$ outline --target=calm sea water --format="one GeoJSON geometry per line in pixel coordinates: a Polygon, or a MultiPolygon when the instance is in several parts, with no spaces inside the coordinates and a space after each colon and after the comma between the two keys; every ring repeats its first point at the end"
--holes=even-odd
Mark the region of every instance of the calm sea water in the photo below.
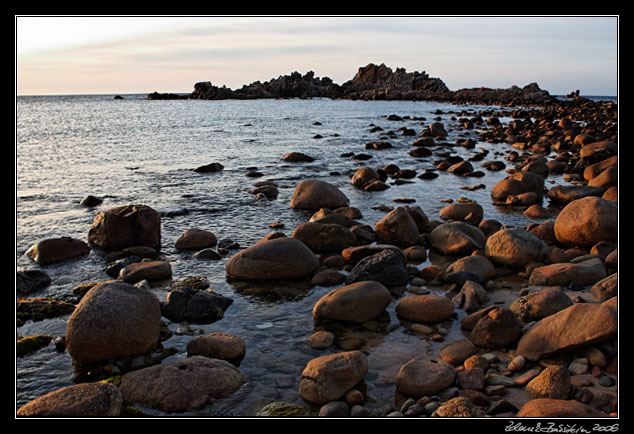
{"type": "MultiPolygon", "coordinates": [[[[478,130],[457,129],[458,121],[488,107],[419,102],[311,100],[197,101],[148,101],[144,95],[126,95],[123,100],[114,100],[113,95],[17,97],[16,110],[16,269],[42,269],[52,278],[52,285],[33,295],[72,299],[72,287],[109,278],[102,270],[108,260],[96,254],[62,264],[39,267],[23,254],[32,244],[47,238],[66,236],[87,240],[88,229],[96,215],[107,208],[130,204],[145,204],[163,212],[161,257],[171,263],[175,280],[204,274],[211,283],[211,289],[235,300],[222,320],[208,325],[191,325],[205,333],[223,331],[244,337],[248,350],[240,368],[249,382],[230,398],[187,415],[202,416],[250,416],[271,401],[303,402],[297,391],[302,370],[310,359],[337,349],[322,351],[310,349],[303,340],[314,332],[311,308],[331,288],[314,287],[295,298],[278,300],[247,294],[225,281],[225,260],[203,262],[173,248],[173,242],[188,228],[210,229],[219,239],[231,238],[245,248],[273,230],[267,225],[281,220],[289,236],[295,226],[308,220],[310,213],[291,209],[288,204],[294,188],[302,179],[317,178],[336,184],[363,213],[361,222],[373,225],[386,213],[372,208],[382,204],[394,206],[393,198],[410,197],[433,219],[446,204],[442,200],[464,197],[477,200],[485,209],[485,218],[497,219],[508,225],[525,225],[535,222],[516,210],[491,205],[490,189],[507,173],[485,171],[484,178],[466,178],[443,172],[434,180],[413,179],[411,184],[395,185],[382,192],[368,193],[353,189],[349,177],[361,164],[378,168],[390,163],[418,171],[435,166],[438,156],[414,160],[407,153],[416,137],[403,136],[398,128],[407,127],[418,132],[439,118],[450,134],[445,146],[435,151],[467,158],[486,149],[490,153],[474,167],[486,161],[503,159],[513,148],[505,144],[478,143],[474,150],[453,145],[458,138],[478,138],[478,130]],[[259,180],[273,180],[279,184],[279,198],[261,202],[247,191],[259,180]],[[317,157],[313,163],[290,164],[279,161],[282,155],[293,150],[317,157]],[[216,161],[226,166],[221,173],[197,174],[190,169],[216,161]],[[375,140],[389,140],[395,148],[382,151],[365,151],[364,143],[375,140]],[[78,205],[89,194],[105,198],[103,204],[91,210],[78,205]],[[363,163],[340,155],[348,152],[372,154],[373,158],[363,163]],[[395,132],[395,137],[382,138],[378,132],[369,132],[373,124],[395,132]],[[399,122],[385,120],[388,114],[426,118],[399,122]],[[257,170],[264,175],[256,179],[245,176],[248,170],[257,170]],[[487,188],[471,191],[460,188],[483,183],[487,188]]],[[[425,342],[400,326],[392,305],[388,308],[392,332],[372,334],[361,349],[368,355],[370,370],[366,378],[370,409],[382,409],[393,402],[397,370],[412,357],[425,353],[435,354],[446,342],[425,342]]],[[[43,394],[74,383],[72,361],[67,352],[57,353],[52,345],[16,361],[16,408],[43,394]]],[[[41,333],[63,337],[68,316],[26,324],[16,330],[21,337],[41,333]]],[[[170,359],[186,356],[185,345],[191,337],[175,335],[162,344],[180,351],[170,359]]],[[[453,336],[460,336],[459,320],[444,324],[453,336]]],[[[170,287],[152,289],[163,301],[170,287]]],[[[561,182],[559,177],[548,177],[547,184],[561,182]]],[[[170,324],[173,332],[180,324],[170,324]]]]}

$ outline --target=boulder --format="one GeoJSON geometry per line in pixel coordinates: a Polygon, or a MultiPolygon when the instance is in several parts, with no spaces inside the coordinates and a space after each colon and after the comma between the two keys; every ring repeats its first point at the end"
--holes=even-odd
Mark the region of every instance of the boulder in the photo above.
{"type": "Polygon", "coordinates": [[[364,258],[380,252],[384,250],[393,250],[400,253],[405,260],[405,256],[403,252],[399,247],[389,244],[373,244],[371,245],[367,245],[350,247],[342,250],[341,254],[344,260],[353,265],[357,263],[364,258]]]}
{"type": "Polygon", "coordinates": [[[197,336],[188,341],[186,347],[188,357],[198,355],[214,359],[218,359],[225,360],[237,366],[244,357],[246,350],[246,343],[242,337],[222,332],[214,332],[201,336],[197,336]]]}
{"type": "Polygon", "coordinates": [[[360,281],[337,288],[324,295],[315,305],[313,309],[313,318],[316,322],[321,319],[328,319],[360,323],[373,319],[382,313],[392,300],[390,293],[385,286],[378,282],[374,281],[360,281]]]}
{"type": "Polygon", "coordinates": [[[185,322],[197,324],[210,324],[223,318],[224,312],[231,304],[233,300],[210,290],[204,290],[186,286],[171,290],[166,296],[166,300],[162,307],[162,315],[174,322],[185,322]]]}
{"type": "Polygon", "coordinates": [[[331,223],[324,223],[314,221],[299,224],[290,236],[301,241],[314,252],[338,252],[346,248],[356,244],[356,236],[347,228],[339,224],[331,223]]]}
{"type": "Polygon", "coordinates": [[[66,347],[73,359],[81,363],[108,360],[148,352],[159,340],[161,311],[159,302],[155,295],[148,291],[120,281],[106,281],[95,286],[85,294],[69,319],[66,330],[66,347]]]}
{"type": "Polygon", "coordinates": [[[583,176],[586,181],[589,181],[596,177],[610,167],[614,167],[618,166],[618,156],[615,155],[602,161],[596,163],[586,167],[583,172],[583,176]]]}
{"type": "Polygon", "coordinates": [[[442,404],[433,414],[434,417],[461,418],[480,418],[485,417],[485,411],[479,406],[474,404],[471,399],[464,397],[455,397],[442,404]]]}
{"type": "Polygon", "coordinates": [[[299,389],[300,396],[305,400],[314,404],[323,404],[340,398],[362,380],[368,370],[368,363],[364,354],[358,350],[326,355],[310,360],[303,371],[299,389]]]}
{"type": "Polygon", "coordinates": [[[591,196],[596,196],[600,197],[605,191],[603,188],[594,186],[584,185],[557,185],[550,188],[547,193],[548,198],[553,202],[564,203],[568,203],[581,198],[591,196]]]}
{"type": "Polygon", "coordinates": [[[263,240],[233,255],[226,263],[226,274],[231,278],[246,280],[297,279],[307,277],[318,267],[319,261],[315,254],[300,240],[290,237],[281,237],[267,240],[263,240]]]}
{"type": "Polygon", "coordinates": [[[29,402],[17,410],[16,415],[20,417],[33,417],[88,418],[119,417],[122,404],[122,395],[117,387],[109,383],[94,382],[77,384],[65,387],[46,394],[29,402]]]}
{"type": "Polygon", "coordinates": [[[447,254],[463,255],[472,253],[475,250],[484,248],[486,237],[482,231],[478,228],[462,222],[451,222],[438,225],[426,236],[432,248],[447,254]]]}
{"type": "Polygon", "coordinates": [[[483,210],[482,206],[475,202],[465,202],[461,203],[453,203],[446,206],[439,211],[439,217],[444,220],[465,221],[474,225],[478,225],[482,221],[483,215],[483,210]]]}
{"type": "Polygon", "coordinates": [[[477,348],[469,340],[457,340],[441,348],[439,354],[442,359],[443,360],[453,364],[461,365],[465,360],[473,355],[477,352],[477,348]]]}
{"type": "Polygon", "coordinates": [[[592,287],[590,291],[599,301],[603,302],[613,297],[618,295],[618,274],[614,273],[606,277],[595,283],[592,287]]]}
{"type": "Polygon", "coordinates": [[[166,412],[182,412],[194,410],[215,402],[220,399],[228,397],[240,388],[247,378],[233,365],[227,361],[195,355],[126,373],[122,376],[119,388],[123,396],[124,402],[133,404],[137,403],[166,412]]]}
{"type": "Polygon", "coordinates": [[[351,183],[356,187],[361,189],[365,189],[368,185],[374,181],[381,180],[379,175],[377,171],[369,167],[365,166],[356,170],[351,179],[351,183]]]}
{"type": "Polygon", "coordinates": [[[553,399],[545,398],[529,400],[516,414],[515,417],[538,418],[544,418],[548,419],[557,418],[595,418],[608,417],[610,416],[587,404],[574,400],[553,399]]]}
{"type": "Polygon", "coordinates": [[[314,158],[310,156],[300,152],[291,152],[283,155],[280,159],[281,161],[292,162],[310,162],[314,161],[314,158]]]}
{"type": "Polygon", "coordinates": [[[507,347],[516,341],[522,334],[519,323],[513,312],[506,308],[496,307],[491,309],[477,321],[471,331],[470,338],[475,345],[486,348],[494,349],[507,347]]]}
{"type": "Polygon", "coordinates": [[[90,251],[89,246],[83,241],[69,237],[61,237],[43,240],[33,245],[26,253],[27,256],[40,265],[47,265],[61,262],[81,256],[89,255],[90,251]]]}
{"type": "Polygon", "coordinates": [[[446,270],[446,273],[458,272],[462,271],[475,274],[478,277],[477,282],[484,282],[497,276],[496,275],[495,267],[491,261],[485,256],[477,254],[466,256],[458,259],[449,265],[446,270]]]}
{"type": "Polygon", "coordinates": [[[549,366],[542,371],[526,385],[526,391],[534,398],[567,399],[571,389],[570,374],[568,370],[565,366],[549,366]]]}
{"type": "Polygon", "coordinates": [[[171,278],[172,274],[171,266],[169,262],[161,261],[143,261],[141,262],[131,263],[120,270],[118,277],[128,283],[135,283],[142,280],[155,281],[171,278]]]}
{"type": "Polygon", "coordinates": [[[530,285],[561,286],[566,287],[572,283],[583,286],[594,284],[606,277],[606,270],[602,261],[598,258],[592,258],[587,260],[575,263],[555,263],[535,268],[530,275],[529,281],[530,285]]]}
{"type": "Polygon", "coordinates": [[[134,246],[147,246],[157,250],[160,249],[161,239],[161,218],[159,212],[145,205],[128,205],[114,208],[101,212],[97,215],[88,233],[88,240],[97,246],[107,249],[117,249],[134,246]]]}
{"type": "Polygon", "coordinates": [[[436,322],[444,320],[450,317],[454,310],[452,302],[446,296],[432,295],[410,295],[401,299],[396,306],[396,312],[398,317],[413,322],[436,322]]]}
{"type": "Polygon", "coordinates": [[[391,249],[386,249],[379,252],[361,259],[350,271],[345,280],[347,284],[368,280],[373,280],[382,284],[388,287],[392,287],[407,284],[409,280],[409,274],[402,253],[391,249]]]}
{"type": "Polygon", "coordinates": [[[419,236],[418,226],[408,211],[406,207],[400,206],[391,211],[375,225],[375,232],[377,237],[380,242],[388,244],[393,244],[402,248],[408,247],[418,242],[419,236]]]}
{"type": "Polygon", "coordinates": [[[509,229],[502,229],[494,233],[487,239],[485,247],[485,253],[492,261],[516,268],[523,267],[532,262],[538,262],[544,259],[547,252],[547,247],[545,243],[536,236],[522,228],[511,228],[509,229]]]}
{"type": "Polygon", "coordinates": [[[554,231],[558,241],[568,247],[576,247],[589,248],[601,241],[607,241],[616,242],[618,238],[618,208],[616,204],[608,200],[598,197],[585,197],[573,201],[566,205],[559,214],[555,222],[554,231]]]}
{"type": "Polygon", "coordinates": [[[206,248],[215,246],[218,241],[217,237],[212,232],[205,230],[196,228],[192,228],[185,231],[175,242],[175,248],[181,250],[200,250],[206,248]]]}
{"type": "Polygon", "coordinates": [[[573,305],[573,302],[567,294],[562,290],[555,288],[545,288],[530,293],[517,299],[509,308],[514,313],[517,318],[526,323],[542,319],[557,312],[573,305]]]}
{"type": "Polygon", "coordinates": [[[479,308],[479,306],[487,302],[489,299],[486,289],[478,283],[467,279],[462,286],[460,292],[451,299],[457,307],[461,307],[466,312],[471,312],[479,308]]]}
{"type": "Polygon", "coordinates": [[[438,360],[430,359],[426,356],[419,356],[412,359],[400,368],[396,380],[396,387],[398,392],[406,396],[417,397],[439,394],[439,392],[453,384],[456,376],[456,370],[451,364],[443,360],[438,360]]]}
{"type": "Polygon", "coordinates": [[[527,359],[533,361],[560,351],[568,351],[609,341],[615,339],[617,334],[617,322],[616,313],[610,308],[600,304],[578,303],[544,318],[538,322],[522,336],[517,345],[517,355],[523,355],[527,359]]]}
{"type": "Polygon", "coordinates": [[[349,201],[343,192],[333,185],[327,182],[319,180],[305,180],[298,184],[294,191],[290,201],[290,207],[299,209],[316,210],[323,208],[334,209],[348,206],[349,201]]]}
{"type": "Polygon", "coordinates": [[[544,178],[536,173],[519,171],[501,180],[492,188],[490,193],[494,203],[505,203],[509,195],[518,195],[523,193],[532,192],[542,195],[544,185],[544,178]]]}

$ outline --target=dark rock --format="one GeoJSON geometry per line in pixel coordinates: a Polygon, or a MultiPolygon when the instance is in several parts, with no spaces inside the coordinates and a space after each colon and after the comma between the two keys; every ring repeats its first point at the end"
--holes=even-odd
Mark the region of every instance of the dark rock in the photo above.
{"type": "Polygon", "coordinates": [[[174,289],[168,293],[166,300],[162,308],[162,315],[174,322],[185,322],[200,324],[209,324],[223,318],[224,312],[229,306],[233,300],[209,290],[201,290],[189,287],[183,287],[174,289]]]}
{"type": "Polygon", "coordinates": [[[350,272],[346,278],[346,283],[349,284],[361,281],[372,280],[383,284],[388,287],[398,286],[407,284],[409,280],[409,275],[402,254],[391,249],[387,249],[364,258],[359,261],[350,272]]]}

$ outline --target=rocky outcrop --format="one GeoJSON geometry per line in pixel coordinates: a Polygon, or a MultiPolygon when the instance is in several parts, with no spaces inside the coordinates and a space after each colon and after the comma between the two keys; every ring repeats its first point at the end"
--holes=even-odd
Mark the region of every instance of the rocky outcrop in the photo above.
{"type": "Polygon", "coordinates": [[[213,85],[210,81],[196,82],[192,94],[154,93],[148,94],[147,99],[157,100],[176,99],[194,99],[213,100],[236,99],[287,98],[320,98],[366,100],[423,100],[446,101],[461,103],[502,104],[528,105],[535,104],[547,104],[555,102],[555,98],[534,83],[521,87],[515,86],[505,89],[480,88],[462,89],[455,91],[450,90],[440,78],[432,78],[424,71],[407,72],[404,67],[394,70],[382,63],[378,65],[371,63],[359,69],[353,78],[341,85],[334,83],[330,77],[315,77],[314,72],[310,71],[303,75],[297,71],[264,82],[256,81],[239,89],[233,90],[224,86],[220,87],[213,85]]]}

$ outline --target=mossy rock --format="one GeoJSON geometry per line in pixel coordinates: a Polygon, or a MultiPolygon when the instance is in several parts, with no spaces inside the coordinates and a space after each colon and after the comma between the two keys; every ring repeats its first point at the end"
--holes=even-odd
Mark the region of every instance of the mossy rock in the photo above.
{"type": "Polygon", "coordinates": [[[16,351],[17,357],[21,357],[27,355],[36,351],[48,345],[52,339],[52,336],[48,335],[32,335],[34,336],[22,337],[18,337],[16,344],[16,351]]]}
{"type": "Polygon", "coordinates": [[[292,417],[315,416],[308,407],[286,402],[273,402],[266,405],[257,412],[256,416],[277,417],[292,417]]]}

